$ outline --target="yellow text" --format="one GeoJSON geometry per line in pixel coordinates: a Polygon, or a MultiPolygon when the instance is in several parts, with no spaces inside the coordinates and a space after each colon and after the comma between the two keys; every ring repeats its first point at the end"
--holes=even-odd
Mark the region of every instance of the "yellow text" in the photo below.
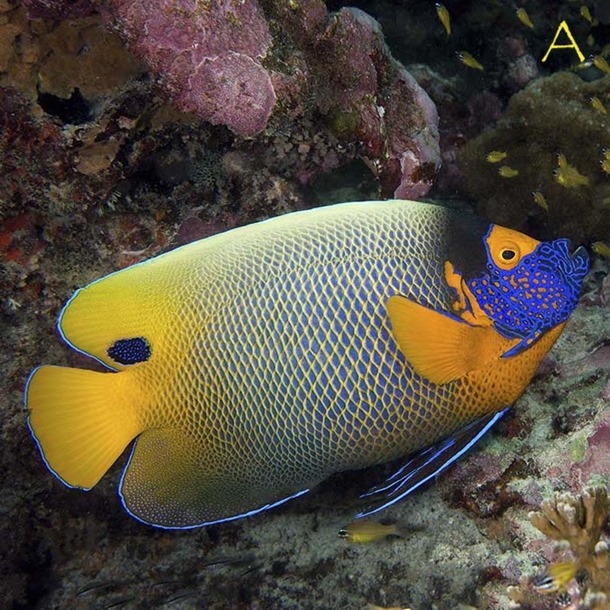
{"type": "Polygon", "coordinates": [[[571,48],[575,50],[579,58],[579,62],[583,62],[585,58],[574,38],[565,20],[563,20],[559,25],[555,34],[555,36],[545,55],[541,61],[545,63],[551,51],[557,49],[567,49],[571,48]],[[557,39],[563,31],[568,38],[571,44],[556,44],[557,39]]]}

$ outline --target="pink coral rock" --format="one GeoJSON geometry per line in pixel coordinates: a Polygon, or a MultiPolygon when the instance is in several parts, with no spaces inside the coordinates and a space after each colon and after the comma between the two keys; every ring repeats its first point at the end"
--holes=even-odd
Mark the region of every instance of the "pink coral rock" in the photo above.
{"type": "Polygon", "coordinates": [[[265,128],[276,99],[270,76],[259,61],[266,54],[272,39],[263,12],[257,1],[237,2],[230,0],[216,0],[212,2],[201,0],[111,0],[110,5],[120,31],[126,39],[131,50],[144,60],[168,88],[178,108],[194,113],[214,124],[225,124],[240,136],[252,136],[265,128]]]}
{"type": "Polygon", "coordinates": [[[225,124],[238,134],[244,136],[252,136],[264,129],[276,100],[275,94],[269,74],[259,63],[244,54],[230,52],[224,55],[204,58],[184,80],[184,86],[176,87],[178,93],[175,98],[177,105],[183,110],[189,111],[214,124],[225,124]]]}
{"type": "Polygon", "coordinates": [[[64,0],[22,0],[22,4],[26,8],[27,14],[30,19],[52,19],[56,20],[81,18],[95,12],[95,7],[91,0],[73,0],[69,3],[64,0]]]}
{"type": "Polygon", "coordinates": [[[358,135],[364,146],[365,153],[381,181],[384,192],[400,198],[419,198],[427,193],[440,165],[438,118],[436,106],[415,79],[398,61],[394,60],[384,40],[379,23],[358,8],[344,8],[329,17],[326,31],[317,46],[317,52],[324,51],[324,57],[333,57],[333,62],[326,61],[316,67],[315,59],[311,61],[321,80],[326,83],[319,98],[322,112],[337,111],[354,113],[359,119],[358,135]]]}
{"type": "MultiPolygon", "coordinates": [[[[132,51],[146,62],[168,92],[178,109],[193,113],[211,123],[226,125],[239,136],[252,137],[265,130],[274,108],[296,122],[304,118],[313,123],[321,114],[327,127],[318,123],[319,131],[329,129],[333,138],[354,144],[354,156],[362,157],[381,181],[383,196],[414,198],[426,195],[440,165],[438,118],[435,105],[417,82],[393,56],[384,41],[379,23],[362,11],[348,7],[329,14],[322,0],[303,0],[290,4],[279,0],[264,2],[264,10],[257,0],[108,0],[107,19],[118,29],[132,51]],[[270,21],[276,25],[274,39],[269,27],[270,21]]],[[[318,173],[348,160],[336,158],[337,150],[327,150],[316,167],[293,167],[293,175],[309,181],[318,173]]]]}

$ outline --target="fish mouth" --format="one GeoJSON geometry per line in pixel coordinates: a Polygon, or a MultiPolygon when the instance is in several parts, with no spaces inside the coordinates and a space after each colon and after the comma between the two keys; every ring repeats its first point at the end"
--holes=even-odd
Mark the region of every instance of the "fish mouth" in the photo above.
{"type": "Polygon", "coordinates": [[[571,257],[574,262],[578,262],[588,265],[590,258],[587,250],[584,246],[580,246],[572,253],[571,257]]]}
{"type": "Polygon", "coordinates": [[[588,252],[584,246],[580,246],[572,253],[571,258],[572,263],[573,267],[573,271],[578,277],[582,279],[588,273],[590,265],[590,258],[588,252]]]}
{"type": "Polygon", "coordinates": [[[589,270],[590,262],[589,254],[584,246],[580,246],[572,253],[570,253],[571,243],[569,239],[563,238],[552,242],[553,246],[558,257],[556,260],[557,268],[566,279],[569,278],[573,281],[580,282],[585,277],[589,270]]]}

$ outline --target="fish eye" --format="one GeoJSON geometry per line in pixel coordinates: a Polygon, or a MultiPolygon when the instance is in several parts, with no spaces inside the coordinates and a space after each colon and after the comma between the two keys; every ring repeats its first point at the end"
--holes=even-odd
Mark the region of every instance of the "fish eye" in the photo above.
{"type": "Polygon", "coordinates": [[[502,269],[507,271],[512,269],[519,263],[521,256],[521,250],[518,245],[518,244],[511,240],[504,240],[503,243],[498,244],[493,257],[495,264],[502,269]]]}

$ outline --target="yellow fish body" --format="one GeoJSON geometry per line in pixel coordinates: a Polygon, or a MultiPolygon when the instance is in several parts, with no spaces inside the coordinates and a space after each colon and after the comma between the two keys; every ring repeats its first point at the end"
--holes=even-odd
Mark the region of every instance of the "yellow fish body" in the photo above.
{"type": "Polygon", "coordinates": [[[519,171],[514,169],[509,166],[503,165],[498,169],[498,173],[501,177],[508,178],[513,178],[519,175],[519,171]]]}
{"type": "Polygon", "coordinates": [[[484,67],[481,63],[472,56],[472,54],[467,51],[458,51],[457,55],[460,61],[466,66],[470,68],[479,70],[483,71],[484,67]]]}
{"type": "Polygon", "coordinates": [[[30,376],[24,393],[29,427],[50,470],[67,486],[91,489],[133,439],[137,438],[120,484],[120,497],[127,511],[141,521],[166,528],[193,527],[249,515],[304,493],[332,473],[386,462],[438,441],[460,428],[509,406],[523,391],[575,306],[588,261],[581,249],[570,256],[566,240],[540,243],[520,233],[435,205],[403,201],[342,204],[283,216],[201,240],[105,277],[77,291],[61,312],[57,327],[68,344],[116,371],[107,373],[52,366],[38,367],[30,376]]]}
{"type": "Polygon", "coordinates": [[[557,593],[565,590],[570,581],[575,578],[578,570],[577,562],[571,561],[555,563],[548,567],[544,573],[534,581],[534,589],[541,593],[557,593]]]}
{"type": "Polygon", "coordinates": [[[540,191],[536,191],[532,192],[532,193],[534,200],[534,201],[539,207],[548,212],[549,211],[549,207],[545,197],[544,196],[540,191]]]}
{"type": "Polygon", "coordinates": [[[403,537],[406,532],[397,524],[385,524],[364,519],[359,519],[349,524],[338,532],[339,537],[351,543],[362,544],[366,544],[386,539],[390,536],[403,537]]]}
{"type": "Polygon", "coordinates": [[[590,101],[592,108],[601,114],[607,114],[607,111],[601,100],[596,96],[591,96],[590,101]]]}
{"type": "Polygon", "coordinates": [[[610,66],[605,58],[601,55],[595,55],[593,58],[593,64],[601,71],[606,74],[610,74],[610,66]]]}
{"type": "Polygon", "coordinates": [[[438,17],[442,24],[445,30],[448,38],[451,34],[451,21],[450,14],[447,8],[442,4],[437,2],[435,6],[438,17]]]}
{"type": "Polygon", "coordinates": [[[596,254],[602,256],[606,258],[610,258],[610,245],[602,241],[596,241],[591,244],[591,250],[596,254]]]}
{"type": "Polygon", "coordinates": [[[532,29],[535,27],[527,11],[523,8],[516,9],[516,14],[519,20],[525,25],[529,28],[532,29]]]}
{"type": "Polygon", "coordinates": [[[589,8],[585,5],[582,5],[579,10],[580,15],[588,22],[593,25],[593,19],[590,12],[589,8]]]}
{"type": "Polygon", "coordinates": [[[565,188],[576,188],[589,185],[589,178],[580,173],[577,168],[571,165],[563,153],[559,153],[558,156],[558,166],[554,172],[555,181],[565,188]]]}
{"type": "Polygon", "coordinates": [[[490,163],[497,163],[503,160],[508,156],[506,152],[505,151],[501,151],[493,150],[488,153],[486,157],[486,161],[490,163]]]}

